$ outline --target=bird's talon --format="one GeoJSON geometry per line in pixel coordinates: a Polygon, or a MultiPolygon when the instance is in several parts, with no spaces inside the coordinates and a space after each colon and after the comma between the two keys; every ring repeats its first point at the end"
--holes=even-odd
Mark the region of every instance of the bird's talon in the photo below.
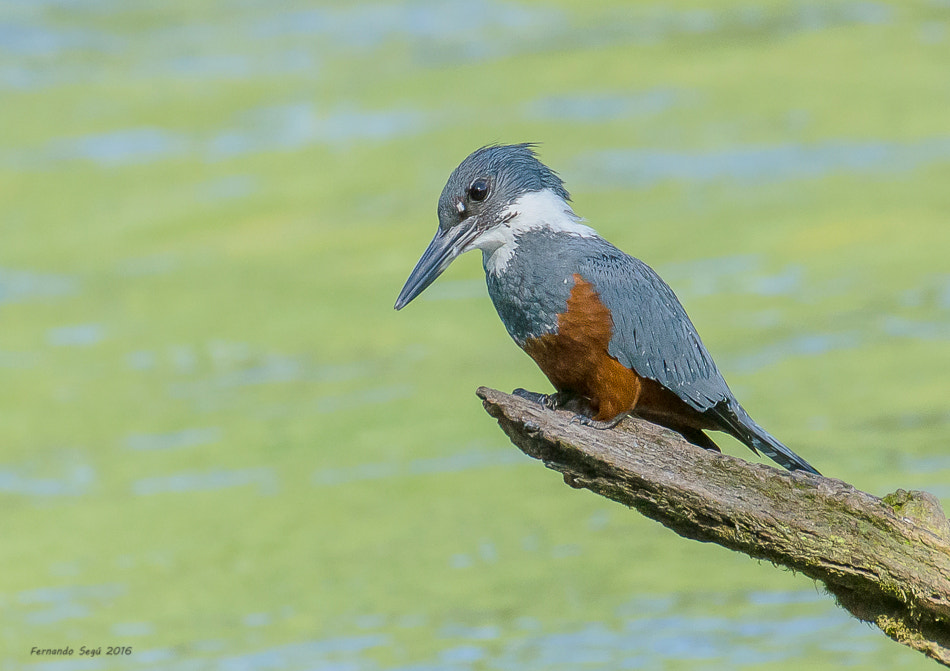
{"type": "Polygon", "coordinates": [[[576,400],[576,395],[565,392],[557,392],[550,394],[545,394],[529,391],[522,388],[516,388],[511,394],[539,404],[548,409],[557,411],[566,407],[572,402],[576,400]]]}
{"type": "Polygon", "coordinates": [[[626,414],[622,414],[615,418],[607,421],[600,421],[581,414],[576,414],[570,423],[576,423],[599,430],[607,430],[616,427],[626,416],[626,414]]]}
{"type": "Polygon", "coordinates": [[[549,395],[543,394],[538,392],[534,392],[521,388],[517,388],[513,390],[512,395],[534,402],[545,407],[549,407],[549,395]]]}

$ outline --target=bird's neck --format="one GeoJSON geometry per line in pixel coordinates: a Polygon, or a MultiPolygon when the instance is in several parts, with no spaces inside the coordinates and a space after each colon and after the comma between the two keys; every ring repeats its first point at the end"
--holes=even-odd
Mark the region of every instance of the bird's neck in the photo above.
{"type": "Polygon", "coordinates": [[[545,231],[583,237],[597,237],[596,231],[583,223],[581,218],[575,214],[570,204],[560,196],[549,189],[525,193],[509,204],[502,213],[502,222],[485,232],[473,242],[472,247],[482,250],[484,267],[487,273],[498,275],[504,272],[518,247],[520,237],[528,232],[537,231],[545,231]]]}

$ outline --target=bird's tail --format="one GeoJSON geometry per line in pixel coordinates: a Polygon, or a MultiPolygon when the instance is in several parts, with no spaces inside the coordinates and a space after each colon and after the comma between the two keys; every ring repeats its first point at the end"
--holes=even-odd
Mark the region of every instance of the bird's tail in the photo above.
{"type": "Polygon", "coordinates": [[[717,408],[719,417],[725,422],[727,431],[755,452],[760,452],[781,466],[791,471],[800,470],[820,475],[819,471],[771,435],[754,421],[742,407],[736,403],[721,408],[717,408]]]}

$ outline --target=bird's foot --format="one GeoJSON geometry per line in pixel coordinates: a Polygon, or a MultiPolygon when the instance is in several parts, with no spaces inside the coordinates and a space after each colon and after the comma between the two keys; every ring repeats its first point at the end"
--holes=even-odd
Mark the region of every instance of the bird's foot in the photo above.
{"type": "Polygon", "coordinates": [[[578,424],[600,430],[604,430],[611,429],[617,426],[628,414],[622,413],[609,421],[598,421],[586,415],[581,414],[577,414],[572,418],[571,423],[578,424]]]}
{"type": "Polygon", "coordinates": [[[516,388],[511,394],[539,404],[549,409],[554,410],[564,409],[576,403],[580,398],[575,394],[568,392],[557,392],[550,394],[545,394],[529,391],[522,388],[516,388]]]}
{"type": "Polygon", "coordinates": [[[522,388],[516,388],[511,394],[536,403],[552,410],[568,410],[575,413],[570,422],[574,424],[578,424],[601,430],[614,429],[628,414],[622,413],[609,421],[601,421],[593,419],[590,415],[594,414],[588,399],[575,393],[562,391],[549,394],[529,391],[522,388]]]}
{"type": "Polygon", "coordinates": [[[537,392],[533,392],[522,388],[515,388],[512,393],[514,395],[547,407],[548,405],[548,395],[537,392]]]}

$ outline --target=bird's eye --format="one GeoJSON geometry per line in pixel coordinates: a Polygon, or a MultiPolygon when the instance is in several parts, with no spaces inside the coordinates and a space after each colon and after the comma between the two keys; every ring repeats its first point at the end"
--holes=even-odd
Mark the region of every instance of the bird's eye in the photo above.
{"type": "Polygon", "coordinates": [[[484,200],[487,197],[489,189],[489,185],[487,181],[483,179],[478,179],[469,187],[469,196],[471,200],[479,202],[484,200]]]}

